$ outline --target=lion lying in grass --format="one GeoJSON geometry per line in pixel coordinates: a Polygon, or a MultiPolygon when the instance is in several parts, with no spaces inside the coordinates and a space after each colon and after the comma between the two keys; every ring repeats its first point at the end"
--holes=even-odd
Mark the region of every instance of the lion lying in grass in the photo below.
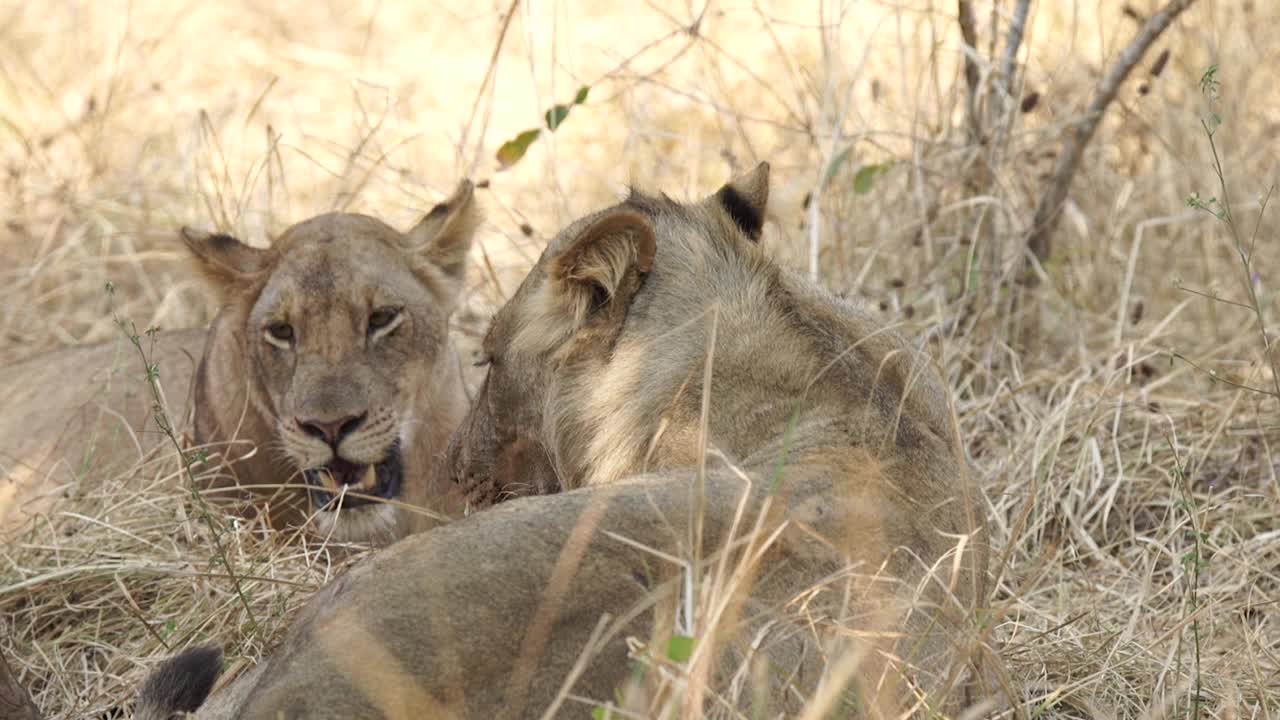
{"type": "MultiPolygon", "coordinates": [[[[942,384],[926,358],[858,305],[840,300],[773,263],[758,245],[767,194],[767,165],[696,204],[639,195],[574,223],[556,237],[513,297],[494,319],[484,344],[489,374],[450,451],[452,475],[477,503],[543,490],[561,493],[513,500],[400,542],[361,561],[311,599],[274,655],[215,694],[198,711],[202,718],[585,716],[592,705],[616,702],[636,713],[669,701],[686,707],[753,706],[752,715],[814,703],[822,716],[953,708],[964,701],[975,606],[984,596],[984,526],[942,384]],[[673,660],[662,652],[674,630],[693,638],[687,685],[667,680],[673,660]]],[[[218,651],[197,647],[166,662],[144,685],[137,717],[156,718],[198,706],[218,672],[218,651]]]]}
{"type": "MultiPolygon", "coordinates": [[[[289,227],[268,249],[256,249],[227,236],[183,229],[183,237],[199,268],[219,294],[220,310],[210,329],[163,333],[140,338],[150,363],[157,364],[176,432],[187,433],[211,460],[202,470],[205,489],[250,488],[277,528],[310,522],[315,533],[334,540],[387,543],[462,507],[438,472],[450,437],[467,408],[459,366],[447,328],[460,294],[469,250],[478,219],[470,183],[466,183],[404,235],[370,216],[342,213],[325,214],[289,227]],[[284,485],[305,486],[307,498],[284,485]],[[431,507],[435,514],[408,506],[431,507]]],[[[0,415],[0,457],[8,466],[0,491],[14,495],[10,508],[25,507],[59,463],[76,472],[104,472],[127,459],[131,465],[170,441],[156,429],[144,362],[135,349],[123,342],[68,349],[10,367],[0,387],[10,404],[42,410],[0,415]]]]}

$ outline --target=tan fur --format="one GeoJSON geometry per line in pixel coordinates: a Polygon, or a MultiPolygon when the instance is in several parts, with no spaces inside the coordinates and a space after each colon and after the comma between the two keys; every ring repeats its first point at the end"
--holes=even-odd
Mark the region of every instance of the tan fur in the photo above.
{"type": "Polygon", "coordinates": [[[310,522],[317,534],[337,540],[388,542],[461,510],[437,471],[449,438],[466,408],[457,359],[447,327],[460,292],[470,243],[478,221],[470,183],[464,182],[450,199],[433,209],[415,228],[403,235],[370,216],[341,213],[323,215],[290,227],[264,251],[228,238],[184,229],[184,238],[222,301],[195,382],[195,441],[221,451],[219,459],[232,461],[229,471],[216,475],[211,487],[260,486],[254,493],[266,497],[270,521],[279,526],[310,522]],[[372,494],[377,486],[376,465],[393,457],[398,447],[402,483],[392,503],[357,504],[354,493],[372,494]],[[324,509],[303,500],[301,491],[279,492],[278,485],[306,486],[308,482],[332,495],[349,494],[324,509]],[[325,470],[305,476],[303,470],[327,467],[339,458],[353,468],[350,478],[325,470]]]}
{"type": "Polygon", "coordinates": [[[40,720],[41,716],[39,710],[32,701],[27,691],[17,680],[4,655],[0,652],[0,720],[40,720]]]}
{"type": "MultiPolygon", "coordinates": [[[[0,403],[8,410],[0,415],[0,539],[22,531],[34,518],[47,512],[55,499],[80,494],[80,482],[90,471],[98,478],[133,471],[144,460],[172,457],[174,451],[169,439],[157,431],[153,418],[154,401],[142,358],[123,335],[105,343],[65,348],[0,368],[0,403]]],[[[179,433],[189,431],[190,385],[208,334],[203,329],[163,332],[141,339],[149,361],[157,366],[166,410],[179,433]]],[[[65,518],[53,514],[51,523],[66,522],[65,518]]]]}
{"type": "MultiPolygon", "coordinates": [[[[827,693],[830,716],[892,714],[908,707],[950,710],[962,703],[976,604],[985,597],[986,550],[982,519],[942,383],[926,357],[856,304],[842,301],[772,263],[756,244],[767,194],[767,165],[691,206],[639,195],[562,230],[494,322],[484,342],[490,371],[451,449],[452,475],[478,504],[543,490],[556,494],[516,499],[383,549],[322,590],[307,606],[273,657],[200,708],[200,718],[410,717],[417,706],[441,717],[539,717],[564,691],[593,703],[612,701],[620,690],[632,711],[670,690],[652,669],[634,683],[625,637],[649,641],[660,658],[686,595],[685,572],[663,558],[700,558],[694,676],[725,690],[739,665],[755,667],[756,686],[727,699],[752,715],[794,711],[802,698],[827,693]],[[610,617],[588,662],[576,664],[603,616],[610,617]],[[358,622],[361,642],[330,641],[347,636],[358,622]]],[[[554,715],[584,717],[591,707],[570,699],[554,715]]]]}

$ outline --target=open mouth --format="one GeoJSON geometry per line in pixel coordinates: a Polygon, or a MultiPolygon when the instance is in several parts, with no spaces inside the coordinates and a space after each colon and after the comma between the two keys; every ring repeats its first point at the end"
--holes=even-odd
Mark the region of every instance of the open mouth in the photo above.
{"type": "Polygon", "coordinates": [[[353,463],[336,456],[326,466],[304,470],[303,474],[308,487],[308,494],[312,507],[317,510],[334,510],[338,508],[337,498],[345,488],[346,494],[341,503],[342,508],[348,509],[395,498],[398,494],[401,486],[403,471],[398,442],[391,447],[383,460],[373,465],[368,465],[353,463]]]}

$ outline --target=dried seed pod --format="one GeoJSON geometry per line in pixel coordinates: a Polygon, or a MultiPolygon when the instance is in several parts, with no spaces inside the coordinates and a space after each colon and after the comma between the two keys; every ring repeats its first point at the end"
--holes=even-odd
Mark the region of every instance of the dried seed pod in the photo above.
{"type": "Polygon", "coordinates": [[[1150,71],[1151,77],[1159,77],[1163,71],[1170,57],[1170,50],[1166,48],[1159,55],[1153,64],[1150,71]]]}

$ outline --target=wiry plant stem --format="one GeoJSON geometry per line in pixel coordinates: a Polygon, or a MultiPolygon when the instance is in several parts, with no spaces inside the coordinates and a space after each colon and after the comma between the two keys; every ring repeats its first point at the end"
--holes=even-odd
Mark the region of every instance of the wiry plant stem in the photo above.
{"type": "MultiPolygon", "coordinates": [[[[210,510],[198,488],[191,468],[192,460],[177,437],[167,412],[159,384],[159,367],[150,360],[134,325],[115,315],[115,322],[136,350],[145,368],[147,384],[152,394],[154,418],[157,425],[178,453],[183,472],[192,496],[209,530],[214,547],[214,555],[225,568],[232,581],[235,592],[247,615],[251,629],[256,629],[258,624],[243,588],[221,539],[220,530],[210,510]]],[[[148,337],[152,337],[156,331],[153,327],[145,332],[148,337]]],[[[108,293],[113,292],[113,288],[108,285],[108,293]]]]}
{"type": "MultiPolygon", "coordinates": [[[[1257,226],[1247,248],[1235,221],[1221,157],[1217,149],[1213,130],[1202,120],[1209,143],[1213,160],[1213,168],[1222,195],[1221,206],[1223,213],[1222,217],[1231,233],[1235,251],[1240,259],[1244,274],[1243,280],[1249,296],[1248,306],[1254,315],[1263,348],[1263,358],[1271,370],[1275,397],[1280,401],[1280,358],[1273,353],[1270,340],[1267,333],[1263,309],[1253,281],[1252,261],[1254,248],[1256,244],[1257,226]]],[[[1274,188],[1270,188],[1261,203],[1260,213],[1264,213],[1274,188]]]]}

